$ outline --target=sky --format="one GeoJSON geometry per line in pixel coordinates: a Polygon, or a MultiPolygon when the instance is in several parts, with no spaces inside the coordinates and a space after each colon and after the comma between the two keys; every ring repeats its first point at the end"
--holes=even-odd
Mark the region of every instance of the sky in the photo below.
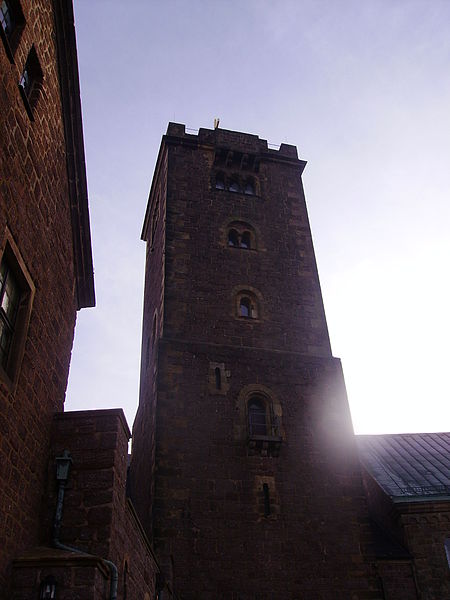
{"type": "Polygon", "coordinates": [[[222,128],[256,134],[274,144],[287,143],[297,145],[300,158],[308,162],[303,179],[333,353],[342,360],[354,428],[356,433],[384,433],[450,430],[449,308],[450,304],[450,0],[127,0],[74,0],[89,193],[97,307],[79,311],[65,410],[122,407],[131,426],[138,403],[145,244],[139,238],[158,149],[169,120],[185,124],[189,129],[212,128],[216,116],[222,128]]]}

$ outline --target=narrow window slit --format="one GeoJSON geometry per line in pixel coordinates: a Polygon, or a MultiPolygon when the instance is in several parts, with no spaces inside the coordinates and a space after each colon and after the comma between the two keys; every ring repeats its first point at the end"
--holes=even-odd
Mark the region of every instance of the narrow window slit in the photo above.
{"type": "Polygon", "coordinates": [[[221,390],[222,386],[221,375],[221,371],[219,367],[216,367],[215,370],[215,380],[216,388],[217,390],[221,390]]]}
{"type": "Polygon", "coordinates": [[[269,516],[271,512],[270,505],[269,487],[267,483],[264,483],[263,486],[264,506],[264,516],[269,516]]]}

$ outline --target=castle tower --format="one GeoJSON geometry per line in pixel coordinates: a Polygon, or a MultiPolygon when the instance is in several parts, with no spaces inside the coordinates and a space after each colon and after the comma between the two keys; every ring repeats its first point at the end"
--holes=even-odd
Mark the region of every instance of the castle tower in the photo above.
{"type": "Polygon", "coordinates": [[[147,246],[140,403],[134,426],[131,472],[134,501],[170,584],[181,599],[270,599],[274,598],[343,599],[382,598],[372,587],[360,549],[361,523],[367,517],[340,361],[332,357],[301,179],[305,162],[298,159],[296,148],[285,144],[275,151],[257,136],[218,129],[187,134],[184,125],[171,123],[162,141],[142,233],[147,246]]]}

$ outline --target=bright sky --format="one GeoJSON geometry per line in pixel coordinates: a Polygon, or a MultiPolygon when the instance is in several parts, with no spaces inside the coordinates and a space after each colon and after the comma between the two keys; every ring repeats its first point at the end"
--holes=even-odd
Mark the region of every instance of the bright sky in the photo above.
{"type": "Polygon", "coordinates": [[[254,133],[271,142],[296,144],[301,158],[308,161],[303,177],[333,351],[342,360],[355,431],[366,433],[450,430],[449,308],[450,206],[450,2],[446,0],[152,0],[75,0],[75,8],[93,243],[97,307],[79,312],[65,409],[123,407],[131,426],[138,400],[144,260],[144,247],[140,234],[157,152],[168,121],[181,122],[192,128],[213,127],[213,118],[219,116],[222,128],[254,133]]]}

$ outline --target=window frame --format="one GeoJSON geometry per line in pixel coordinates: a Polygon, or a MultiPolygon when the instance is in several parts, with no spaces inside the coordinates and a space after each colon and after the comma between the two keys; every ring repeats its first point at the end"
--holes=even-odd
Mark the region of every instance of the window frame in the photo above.
{"type": "Polygon", "coordinates": [[[247,419],[248,433],[249,437],[257,437],[261,436],[266,437],[272,434],[271,415],[268,415],[268,404],[265,398],[260,394],[252,394],[247,401],[247,419]],[[260,416],[264,415],[264,433],[258,431],[258,427],[262,425],[262,423],[254,422],[254,417],[260,416]],[[251,405],[260,407],[258,411],[251,411],[251,405]]]}
{"type": "Polygon", "coordinates": [[[228,248],[249,251],[254,251],[258,249],[257,244],[257,238],[255,228],[249,223],[244,221],[234,220],[226,224],[226,238],[225,243],[228,248]],[[235,239],[235,243],[230,243],[230,238],[232,235],[235,239]]]}
{"type": "Polygon", "coordinates": [[[19,44],[23,30],[25,25],[25,21],[21,5],[18,0],[0,0],[0,11],[3,13],[1,9],[4,1],[7,6],[10,14],[12,25],[11,33],[6,32],[2,25],[0,25],[0,36],[4,45],[9,61],[14,64],[14,56],[19,44]]]}
{"type": "Polygon", "coordinates": [[[244,182],[243,187],[242,185],[243,193],[244,195],[249,196],[255,196],[256,194],[256,187],[255,182],[253,178],[247,178],[244,182]]]}
{"type": "Polygon", "coordinates": [[[0,377],[4,381],[11,392],[14,392],[17,385],[24,353],[30,319],[35,292],[35,288],[34,284],[22,257],[8,229],[5,235],[3,244],[0,250],[0,264],[6,263],[9,269],[16,281],[19,292],[18,304],[10,343],[5,363],[0,362],[0,377]]]}
{"type": "Polygon", "coordinates": [[[212,190],[221,192],[224,191],[239,195],[250,197],[258,197],[258,185],[256,178],[245,174],[241,172],[231,171],[227,169],[226,172],[222,170],[217,170],[212,173],[211,184],[212,190]]]}
{"type": "Polygon", "coordinates": [[[27,113],[31,121],[34,121],[34,114],[39,98],[43,83],[43,74],[36,50],[33,44],[29,52],[18,83],[19,90],[27,113]],[[27,86],[25,84],[27,78],[28,78],[27,86]],[[26,79],[25,74],[28,74],[26,79]]]}
{"type": "Polygon", "coordinates": [[[247,289],[240,289],[236,296],[235,315],[238,320],[253,322],[254,321],[259,321],[261,318],[261,313],[260,302],[255,293],[254,293],[247,289]],[[248,310],[249,314],[247,315],[242,314],[241,309],[244,302],[248,303],[248,310]]]}
{"type": "Polygon", "coordinates": [[[274,458],[279,456],[282,444],[285,439],[285,434],[283,424],[283,412],[280,400],[271,389],[261,384],[250,384],[241,389],[238,395],[239,420],[240,424],[237,434],[241,440],[245,440],[248,457],[256,456],[274,458]],[[249,404],[254,398],[265,404],[266,414],[267,435],[259,435],[251,431],[249,427],[249,404]]]}

